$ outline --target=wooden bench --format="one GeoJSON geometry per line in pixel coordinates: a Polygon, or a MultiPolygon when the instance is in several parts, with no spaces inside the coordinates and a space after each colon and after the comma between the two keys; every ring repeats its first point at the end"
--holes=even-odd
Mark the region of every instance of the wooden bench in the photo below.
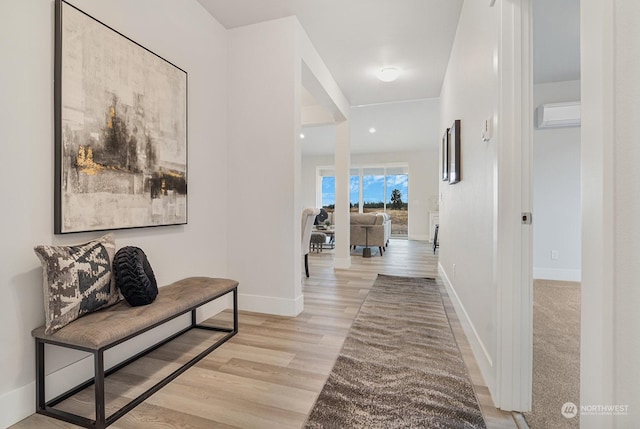
{"type": "Polygon", "coordinates": [[[238,332],[237,287],[239,283],[233,280],[202,277],[191,277],[160,288],[157,298],[152,304],[132,308],[125,300],[106,309],[85,315],[50,335],[44,334],[44,326],[32,331],[36,346],[36,412],[84,427],[101,429],[110,425],[195,364],[238,332]],[[205,350],[108,417],[105,413],[105,377],[181,335],[194,328],[207,329],[226,333],[205,350]],[[49,401],[45,401],[45,344],[80,350],[94,354],[94,377],[49,401]],[[191,311],[191,324],[177,333],[115,366],[105,371],[104,366],[104,351],[113,347],[180,316],[191,311]],[[227,328],[201,325],[196,323],[196,308],[228,294],[233,292],[233,328],[227,328]],[[95,420],[53,408],[58,404],[95,383],[95,420]]]}

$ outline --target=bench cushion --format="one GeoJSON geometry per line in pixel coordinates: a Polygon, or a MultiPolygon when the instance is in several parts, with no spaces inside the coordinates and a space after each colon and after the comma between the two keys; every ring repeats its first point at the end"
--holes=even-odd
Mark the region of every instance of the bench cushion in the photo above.
{"type": "Polygon", "coordinates": [[[167,320],[172,316],[198,306],[226,293],[237,287],[238,282],[234,280],[204,277],[190,277],[160,288],[156,300],[150,305],[138,307],[132,307],[124,301],[105,309],[88,314],[51,334],[45,334],[45,326],[32,330],[32,336],[54,342],[58,342],[87,349],[96,350],[111,345],[128,336],[167,320]]]}

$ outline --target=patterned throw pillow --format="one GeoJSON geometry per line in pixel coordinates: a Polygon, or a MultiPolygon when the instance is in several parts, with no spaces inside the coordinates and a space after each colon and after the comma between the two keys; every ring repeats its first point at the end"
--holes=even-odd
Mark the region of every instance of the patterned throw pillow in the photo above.
{"type": "Polygon", "coordinates": [[[36,246],[34,250],[41,262],[43,270],[43,279],[45,319],[45,333],[50,334],[85,314],[115,304],[120,299],[112,273],[112,264],[115,251],[115,244],[113,236],[109,234],[88,243],[69,246],[50,246],[46,245],[36,246]]]}

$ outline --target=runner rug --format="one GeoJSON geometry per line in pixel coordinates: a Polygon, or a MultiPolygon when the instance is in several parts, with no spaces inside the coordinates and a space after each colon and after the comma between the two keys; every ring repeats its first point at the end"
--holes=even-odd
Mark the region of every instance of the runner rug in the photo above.
{"type": "Polygon", "coordinates": [[[401,277],[378,275],[353,324],[334,367],[307,420],[305,428],[447,428],[486,428],[466,367],[449,323],[438,287],[434,279],[401,277]]]}

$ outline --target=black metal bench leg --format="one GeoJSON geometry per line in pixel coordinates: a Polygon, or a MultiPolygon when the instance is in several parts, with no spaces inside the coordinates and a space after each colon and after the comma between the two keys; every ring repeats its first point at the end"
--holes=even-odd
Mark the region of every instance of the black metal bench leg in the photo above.
{"type": "Polygon", "coordinates": [[[36,340],[36,410],[45,410],[45,349],[44,351],[45,344],[37,339],[36,340]]]}
{"type": "Polygon", "coordinates": [[[95,383],[94,387],[95,391],[95,410],[96,428],[101,429],[106,427],[105,422],[105,391],[104,358],[102,349],[94,352],[95,368],[95,383]]]}
{"type": "Polygon", "coordinates": [[[239,332],[238,331],[238,327],[239,329],[238,322],[238,296],[237,289],[233,289],[233,306],[234,326],[233,330],[234,334],[239,332]]]}

